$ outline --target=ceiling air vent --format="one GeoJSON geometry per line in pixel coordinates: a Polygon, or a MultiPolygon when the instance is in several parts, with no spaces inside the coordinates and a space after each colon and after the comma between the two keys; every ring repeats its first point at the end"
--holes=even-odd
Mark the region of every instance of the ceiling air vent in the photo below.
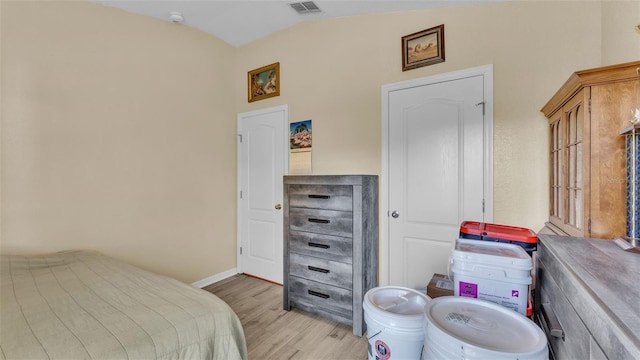
{"type": "Polygon", "coordinates": [[[305,2],[300,2],[292,3],[288,4],[299,14],[307,14],[321,12],[321,8],[320,10],[317,5],[312,1],[303,1],[305,2]]]}

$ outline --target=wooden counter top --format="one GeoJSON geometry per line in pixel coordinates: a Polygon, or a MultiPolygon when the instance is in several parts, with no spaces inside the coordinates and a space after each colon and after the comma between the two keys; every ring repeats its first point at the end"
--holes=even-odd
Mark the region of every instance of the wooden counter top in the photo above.
{"type": "Polygon", "coordinates": [[[625,252],[611,241],[595,239],[539,234],[539,247],[537,255],[571,304],[582,321],[586,326],[594,339],[609,359],[640,359],[640,254],[625,252]]]}

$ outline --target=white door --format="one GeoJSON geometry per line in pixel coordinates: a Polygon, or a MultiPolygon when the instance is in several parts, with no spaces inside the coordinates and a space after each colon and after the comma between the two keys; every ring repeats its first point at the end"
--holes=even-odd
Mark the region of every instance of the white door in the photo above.
{"type": "Polygon", "coordinates": [[[283,213],[282,209],[283,193],[283,176],[288,170],[288,108],[287,105],[240,114],[238,116],[238,238],[239,247],[238,256],[238,271],[281,284],[283,280],[283,213]]]}
{"type": "Polygon", "coordinates": [[[460,224],[463,220],[486,221],[492,217],[485,211],[490,200],[486,182],[490,180],[488,155],[486,110],[490,105],[486,96],[485,74],[460,74],[451,78],[437,78],[417,86],[401,87],[387,93],[388,105],[388,234],[389,284],[424,289],[434,273],[447,273],[450,253],[458,236],[460,224]]]}

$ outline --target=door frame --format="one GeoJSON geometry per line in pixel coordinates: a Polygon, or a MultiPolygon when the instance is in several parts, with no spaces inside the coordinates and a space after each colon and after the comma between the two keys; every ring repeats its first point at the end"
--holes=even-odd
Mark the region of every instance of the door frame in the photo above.
{"type": "MultiPolygon", "coordinates": [[[[242,155],[242,143],[239,138],[241,135],[241,121],[245,118],[252,117],[277,112],[284,112],[282,127],[285,135],[284,139],[289,140],[289,123],[288,104],[267,108],[237,114],[237,151],[236,155],[237,177],[236,194],[237,198],[236,205],[237,214],[236,223],[236,253],[237,273],[244,273],[243,263],[240,252],[240,248],[243,244],[242,233],[240,227],[242,223],[241,219],[245,216],[241,203],[240,193],[242,186],[243,163],[241,163],[242,155]]],[[[289,146],[287,142],[283,148],[283,175],[289,174],[289,146]]]]}
{"type": "Polygon", "coordinates": [[[429,85],[481,75],[483,76],[484,107],[484,175],[485,211],[485,222],[493,222],[493,64],[481,66],[409,80],[388,84],[382,86],[382,113],[381,171],[380,188],[381,192],[380,201],[381,216],[380,227],[380,286],[388,285],[390,276],[389,210],[388,206],[389,202],[389,143],[388,139],[389,133],[389,96],[392,92],[416,87],[429,85]]]}

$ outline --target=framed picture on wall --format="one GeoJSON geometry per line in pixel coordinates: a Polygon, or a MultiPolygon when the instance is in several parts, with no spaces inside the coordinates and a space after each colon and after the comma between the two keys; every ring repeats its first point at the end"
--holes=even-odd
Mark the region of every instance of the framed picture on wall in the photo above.
{"type": "Polygon", "coordinates": [[[404,71],[438,63],[445,61],[444,30],[444,24],[434,27],[411,34],[402,37],[402,70],[404,71]]]}
{"type": "Polygon", "coordinates": [[[312,147],[312,119],[302,121],[290,123],[290,151],[310,151],[312,147]]]}
{"type": "Polygon", "coordinates": [[[280,95],[280,75],[279,62],[271,64],[248,72],[248,102],[252,102],[280,95]]]}

